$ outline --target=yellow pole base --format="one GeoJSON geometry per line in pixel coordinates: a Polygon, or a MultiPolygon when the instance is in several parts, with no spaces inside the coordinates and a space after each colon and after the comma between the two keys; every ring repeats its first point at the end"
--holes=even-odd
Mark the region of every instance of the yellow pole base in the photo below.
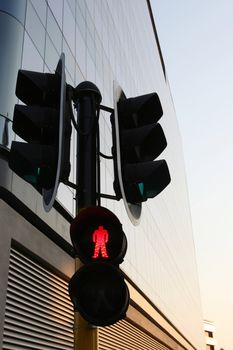
{"type": "Polygon", "coordinates": [[[74,317],[74,350],[98,350],[98,328],[89,324],[86,320],[83,319],[81,315],[77,312],[75,312],[74,317]]]}
{"type": "MultiPolygon", "coordinates": [[[[77,312],[74,312],[74,350],[98,350],[98,328],[89,324],[86,320],[83,319],[81,315],[77,312]]],[[[76,271],[83,265],[79,259],[75,257],[75,271],[76,271]]]]}

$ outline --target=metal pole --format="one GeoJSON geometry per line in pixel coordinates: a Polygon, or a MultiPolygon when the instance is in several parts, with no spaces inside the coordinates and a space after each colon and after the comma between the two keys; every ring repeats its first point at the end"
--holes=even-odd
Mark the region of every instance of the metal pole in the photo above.
{"type": "MultiPolygon", "coordinates": [[[[77,175],[78,194],[76,191],[76,214],[84,208],[92,206],[96,206],[97,200],[96,192],[97,193],[98,174],[97,170],[98,162],[97,148],[98,112],[100,104],[102,98],[99,89],[91,82],[85,81],[77,86],[74,91],[74,97],[75,107],[77,111],[77,128],[78,132],[77,137],[77,175]]],[[[78,312],[75,312],[74,317],[74,350],[98,350],[98,329],[92,326],[86,321],[81,316],[78,312]]],[[[77,270],[81,267],[81,263],[79,259],[75,257],[75,270],[77,270]]]]}

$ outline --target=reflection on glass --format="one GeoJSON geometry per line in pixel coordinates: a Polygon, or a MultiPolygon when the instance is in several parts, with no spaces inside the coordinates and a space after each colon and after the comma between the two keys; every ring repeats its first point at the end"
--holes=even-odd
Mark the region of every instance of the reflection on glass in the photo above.
{"type": "Polygon", "coordinates": [[[13,114],[14,105],[17,100],[15,94],[15,88],[18,70],[21,64],[22,47],[23,39],[23,28],[21,24],[14,18],[5,14],[0,12],[0,44],[1,48],[0,63],[0,77],[1,81],[0,98],[0,114],[4,115],[11,119],[13,114]]]}
{"type": "Polygon", "coordinates": [[[0,115],[0,145],[5,147],[8,148],[10,147],[11,143],[14,138],[14,134],[12,130],[12,123],[8,118],[4,118],[6,117],[0,115]]]}
{"type": "Polygon", "coordinates": [[[9,125],[9,120],[7,119],[5,119],[4,128],[3,126],[2,135],[2,145],[6,147],[9,145],[9,128],[8,123],[9,125]]]}
{"type": "Polygon", "coordinates": [[[42,56],[41,56],[35,46],[31,39],[25,31],[24,42],[23,50],[22,67],[23,69],[35,71],[43,71],[43,53],[42,56]]]}
{"type": "Polygon", "coordinates": [[[96,51],[94,38],[93,38],[88,29],[87,28],[86,35],[86,42],[89,53],[95,63],[95,51],[96,51]]]}
{"type": "Polygon", "coordinates": [[[76,22],[81,34],[82,34],[84,40],[85,37],[86,29],[86,27],[85,20],[83,15],[81,11],[80,10],[79,6],[77,6],[76,13],[76,22]]]}
{"type": "Polygon", "coordinates": [[[75,10],[76,6],[76,0],[65,0],[64,6],[65,8],[66,4],[65,3],[67,3],[70,8],[71,11],[73,16],[75,17],[75,13],[76,9],[75,10]]]}
{"type": "Polygon", "coordinates": [[[47,5],[45,1],[31,0],[30,0],[37,13],[37,14],[42,22],[45,27],[46,19],[46,11],[47,5]]]}
{"type": "Polygon", "coordinates": [[[24,23],[25,13],[26,4],[26,0],[16,0],[18,1],[12,0],[8,0],[6,1],[0,1],[0,12],[1,10],[5,12],[6,12],[15,17],[22,23],[24,23]]]}
{"type": "Polygon", "coordinates": [[[60,29],[50,9],[48,9],[47,26],[47,31],[55,47],[59,54],[61,52],[62,36],[61,30],[60,29]]]}
{"type": "Polygon", "coordinates": [[[55,49],[55,48],[52,42],[48,36],[47,35],[46,42],[45,60],[45,62],[47,66],[51,72],[54,72],[56,66],[59,59],[59,55],[55,49]]]}
{"type": "Polygon", "coordinates": [[[75,79],[75,61],[74,56],[73,56],[71,51],[65,40],[63,42],[63,52],[65,53],[66,61],[66,68],[72,78],[73,82],[75,79]]]}
{"type": "Polygon", "coordinates": [[[83,73],[84,76],[86,73],[86,47],[85,42],[81,33],[77,25],[76,27],[76,61],[78,64],[82,73],[83,73]]]}
{"type": "Polygon", "coordinates": [[[63,0],[48,0],[48,3],[51,10],[60,28],[62,28],[63,16],[63,0]]]}
{"type": "Polygon", "coordinates": [[[44,52],[45,38],[45,29],[41,22],[32,5],[28,2],[27,10],[26,23],[26,29],[34,43],[38,50],[41,53],[42,57],[44,52]]]}
{"type": "Polygon", "coordinates": [[[64,11],[63,30],[63,34],[72,52],[76,51],[75,50],[75,21],[74,16],[73,16],[69,6],[68,5],[66,1],[65,0],[64,7],[64,11]]]}

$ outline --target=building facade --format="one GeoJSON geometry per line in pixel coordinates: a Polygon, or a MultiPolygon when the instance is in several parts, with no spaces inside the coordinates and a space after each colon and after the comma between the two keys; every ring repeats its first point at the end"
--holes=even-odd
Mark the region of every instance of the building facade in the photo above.
{"type": "Polygon", "coordinates": [[[213,322],[212,321],[204,320],[204,329],[206,345],[206,349],[209,350],[216,350],[216,346],[217,344],[215,334],[216,329],[213,322]]]}
{"type": "MultiPolygon", "coordinates": [[[[128,278],[131,297],[131,301],[126,319],[111,327],[98,328],[98,349],[107,349],[110,341],[118,349],[128,348],[135,349],[204,349],[201,305],[191,222],[181,141],[168,81],[149,0],[0,0],[0,42],[1,46],[0,69],[1,82],[0,99],[0,214],[1,240],[0,269],[1,286],[0,303],[0,329],[2,349],[73,349],[73,310],[67,292],[67,282],[74,272],[74,262],[69,234],[69,223],[75,215],[75,190],[60,184],[56,203],[49,213],[44,212],[40,194],[11,171],[8,166],[8,157],[12,139],[17,139],[12,130],[13,107],[18,101],[14,93],[18,69],[46,72],[54,72],[61,53],[65,54],[67,83],[74,87],[84,80],[89,80],[96,84],[101,92],[103,105],[113,107],[113,80],[117,81],[123,89],[127,97],[157,92],[160,98],[164,113],[161,123],[166,135],[168,146],[162,155],[168,162],[172,180],[170,185],[157,197],[143,205],[141,224],[133,227],[127,216],[122,201],[102,199],[101,205],[110,209],[121,219],[128,241],[128,250],[122,268],[128,278]]],[[[108,113],[102,112],[99,119],[100,131],[100,151],[105,154],[110,154],[112,145],[111,125],[108,113]]],[[[112,160],[101,158],[101,192],[114,195],[113,186],[114,174],[112,160]]],[[[76,182],[76,147],[77,135],[73,129],[71,141],[71,167],[70,181],[76,182]]]]}

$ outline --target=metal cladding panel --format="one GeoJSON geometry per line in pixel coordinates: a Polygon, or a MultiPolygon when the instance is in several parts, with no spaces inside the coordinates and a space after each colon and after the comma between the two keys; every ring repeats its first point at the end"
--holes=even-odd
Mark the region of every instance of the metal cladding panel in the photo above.
{"type": "Polygon", "coordinates": [[[66,350],[73,349],[73,309],[67,291],[67,282],[34,262],[17,251],[12,248],[10,258],[7,294],[3,340],[3,350],[11,349],[47,349],[45,350],[59,349],[66,350]]]}
{"type": "Polygon", "coordinates": [[[162,350],[169,350],[169,348],[165,346],[127,321],[123,320],[110,327],[99,328],[99,344],[98,349],[101,350],[162,350]]]}

